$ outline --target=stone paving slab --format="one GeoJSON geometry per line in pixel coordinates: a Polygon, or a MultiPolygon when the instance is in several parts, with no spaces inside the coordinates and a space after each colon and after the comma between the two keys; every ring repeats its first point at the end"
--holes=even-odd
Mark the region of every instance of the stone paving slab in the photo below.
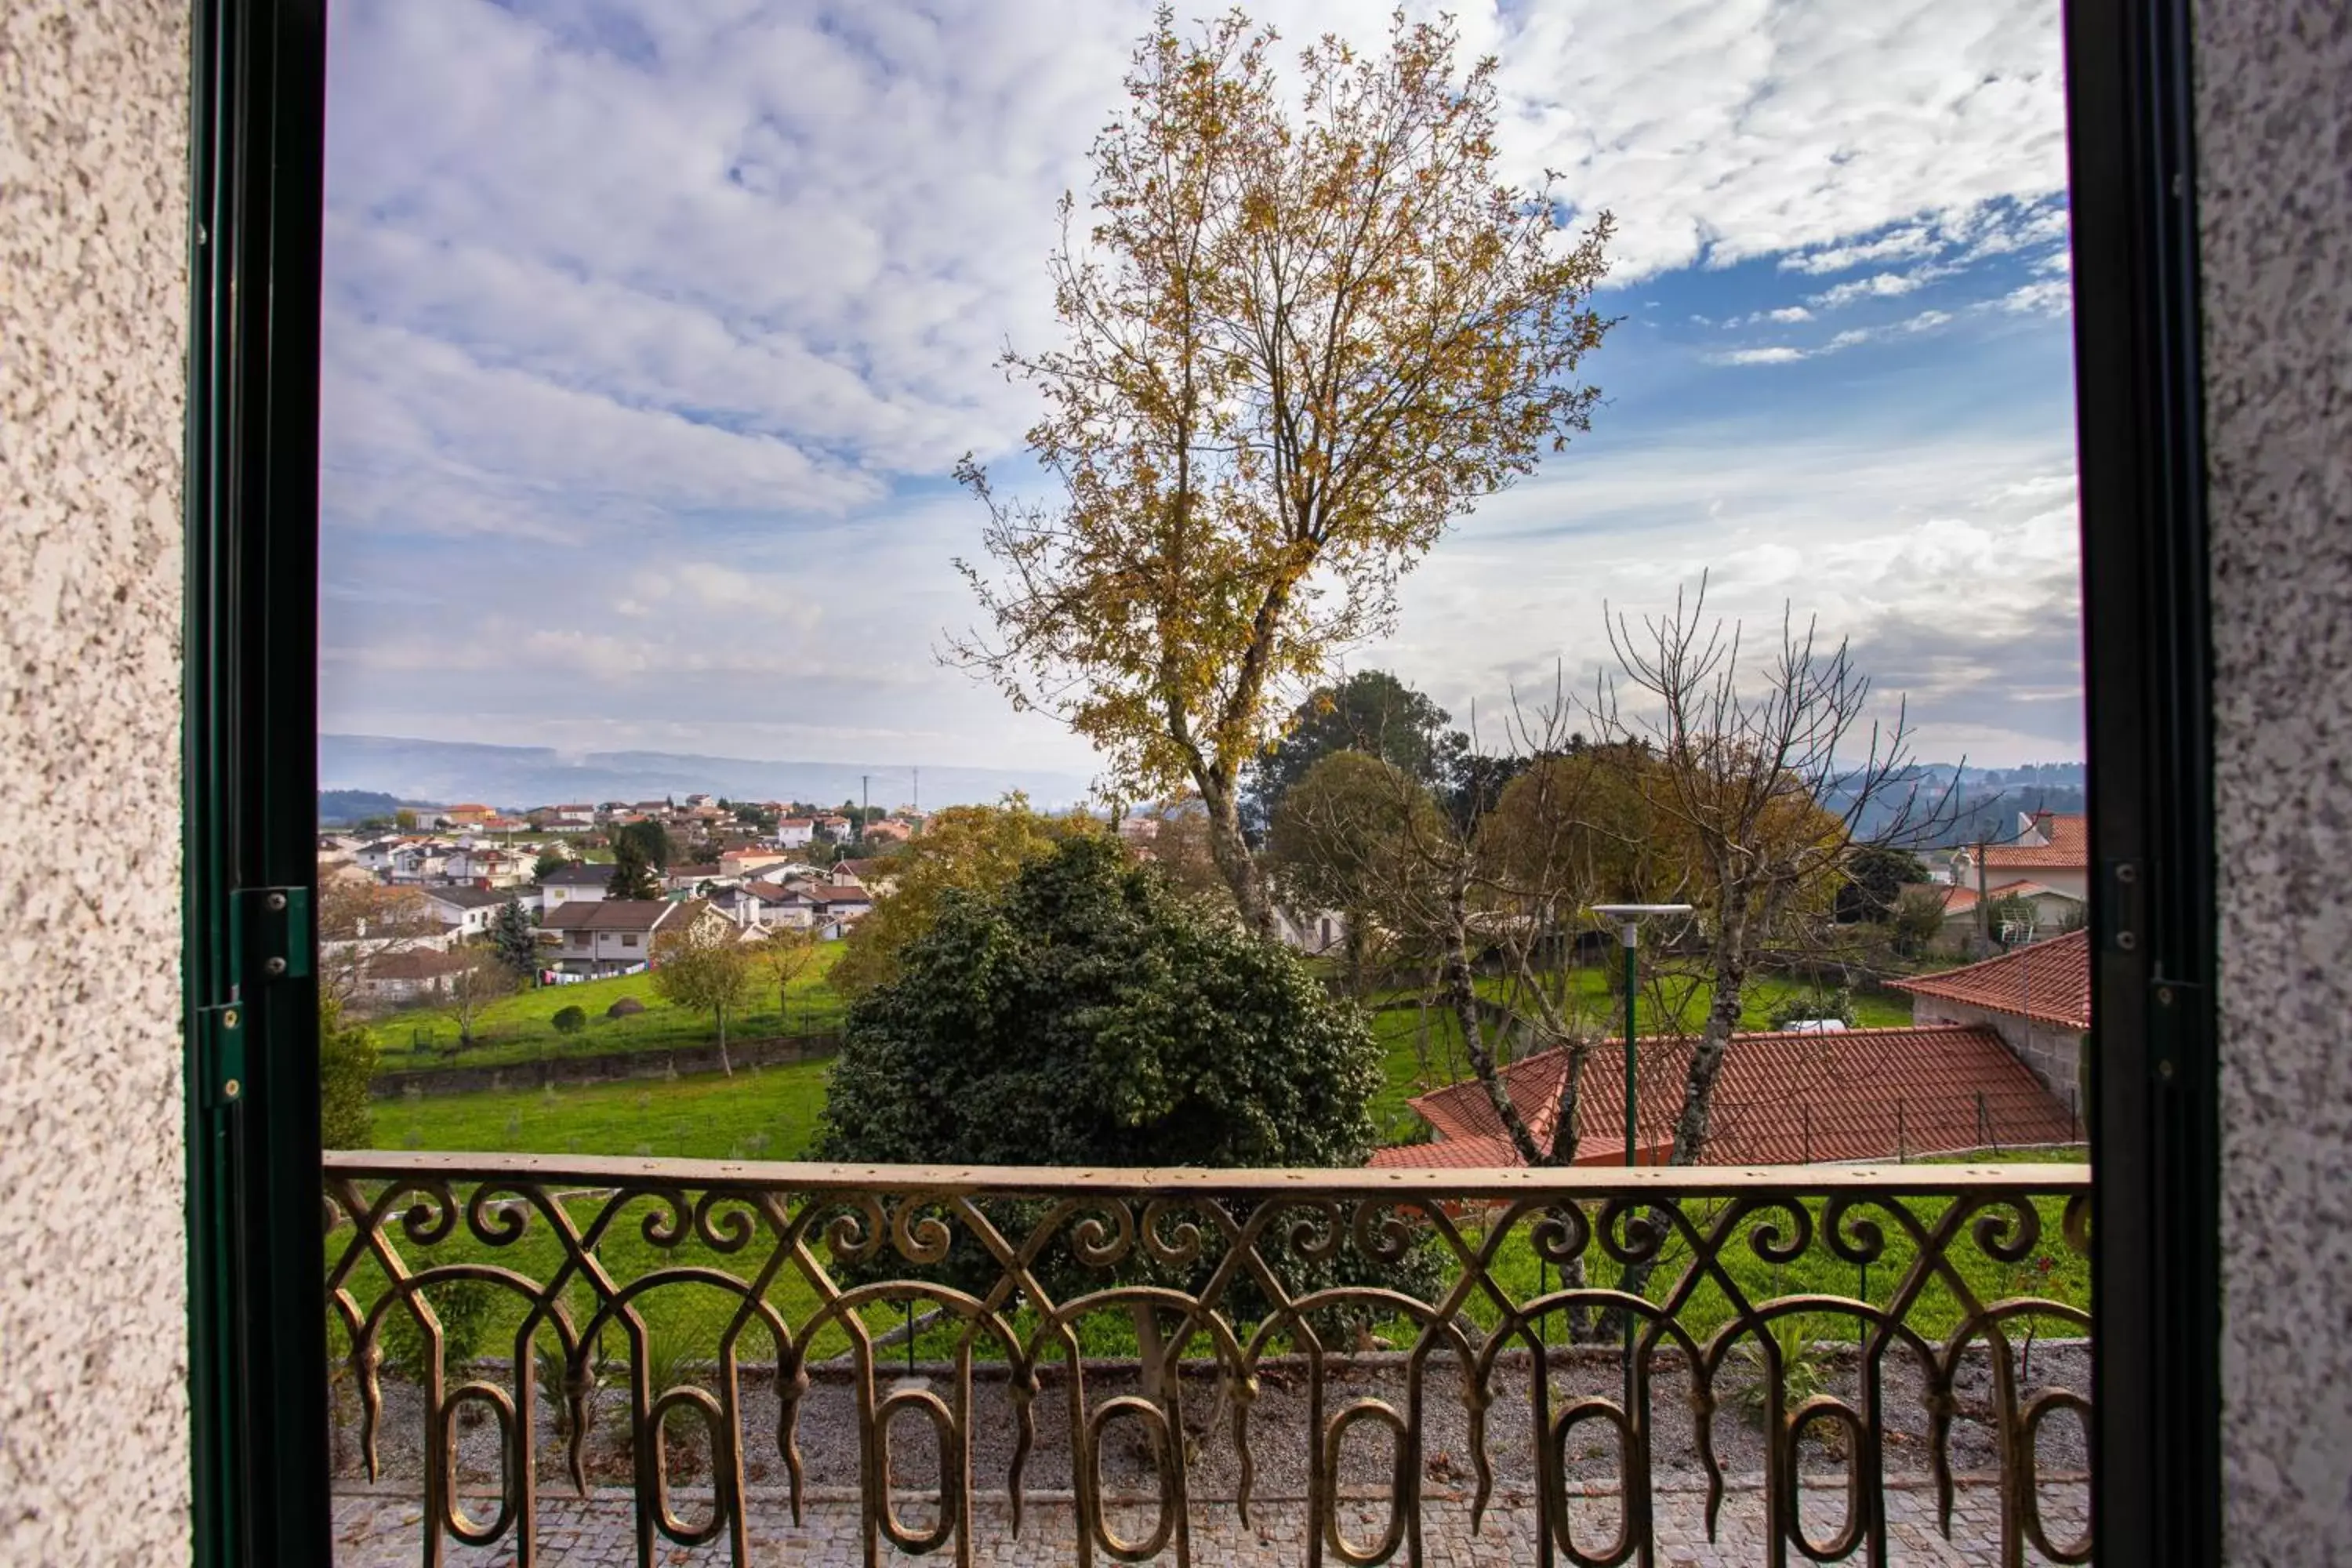
{"type": "MultiPolygon", "coordinates": [[[[1892,1563],[1932,1568],[1999,1563],[2000,1497],[1990,1484],[1958,1488],[1949,1540],[1939,1530],[1932,1488],[1889,1487],[1885,1497],[1892,1563]]],[[[1699,1491],[1660,1491],[1654,1500],[1659,1568],[1745,1568],[1768,1562],[1761,1494],[1751,1489],[1729,1489],[1711,1541],[1699,1491]]],[[[751,1562],[755,1564],[850,1565],[864,1562],[859,1509],[854,1498],[824,1498],[808,1502],[795,1525],[787,1499],[762,1489],[747,1499],[751,1562]]],[[[1304,1502],[1265,1500],[1254,1504],[1246,1525],[1228,1500],[1196,1500],[1190,1517],[1192,1563],[1241,1568],[1288,1568],[1307,1561],[1304,1502]]],[[[543,1493],[538,1502],[540,1562],[549,1568],[637,1568],[634,1500],[615,1488],[581,1498],[543,1493]]],[[[1423,1511],[1423,1562],[1430,1568],[1517,1568],[1534,1562],[1538,1518],[1528,1496],[1504,1496],[1473,1534],[1466,1501],[1434,1501],[1423,1511]]],[[[412,1568],[422,1561],[422,1500],[374,1491],[340,1495],[335,1509],[337,1568],[412,1568]]],[[[1013,1534],[1007,1502],[1002,1497],[975,1499],[975,1562],[992,1568],[1076,1562],[1073,1509],[1067,1500],[1030,1499],[1020,1535],[1013,1534]]],[[[1572,1500],[1580,1550],[1602,1555],[1618,1531],[1614,1494],[1594,1494],[1572,1500]]],[[[1840,1528],[1843,1490],[1807,1489],[1802,1506],[1812,1538],[1825,1541],[1840,1528]]],[[[653,1562],[669,1568],[728,1563],[730,1558],[724,1537],[695,1549],[659,1540],[653,1562]]],[[[1342,1519],[1360,1550],[1377,1542],[1386,1528],[1385,1499],[1350,1502],[1342,1519]]],[[[449,1541],[447,1568],[513,1563],[513,1544],[472,1548],[449,1541]]],[[[1148,1538],[1155,1527],[1150,1504],[1113,1510],[1112,1527],[1132,1541],[1148,1538]]],[[[2079,1528],[2079,1486],[2071,1510],[2051,1499],[2051,1530],[2063,1537],[2079,1528]]],[[[901,1503],[905,1524],[920,1530],[931,1517],[923,1503],[901,1503]]],[[[708,1495],[673,1504],[689,1521],[707,1517],[708,1495]]],[[[883,1563],[953,1562],[952,1552],[920,1559],[903,1556],[884,1543],[883,1563]]],[[[471,1505],[478,1518],[493,1511],[484,1499],[471,1505]]],[[[1172,1549],[1151,1562],[1174,1564],[1172,1549]]],[[[2028,1548],[2029,1565],[2048,1561],[2028,1548]]]]}

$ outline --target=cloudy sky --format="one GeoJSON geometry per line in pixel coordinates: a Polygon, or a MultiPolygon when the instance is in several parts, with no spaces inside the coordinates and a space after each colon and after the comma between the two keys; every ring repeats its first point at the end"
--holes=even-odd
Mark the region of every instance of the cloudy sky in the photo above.
{"type": "MultiPolygon", "coordinates": [[[[867,763],[1092,770],[1085,746],[935,662],[931,649],[971,611],[949,560],[974,550],[981,516],[946,475],[966,448],[1014,477],[1034,397],[992,368],[998,348],[1054,342],[1045,268],[1056,195],[1076,186],[1147,9],[1135,4],[855,0],[337,0],[331,36],[325,383],[322,728],[435,739],[867,763]]],[[[1614,210],[1621,227],[1601,309],[1623,320],[1583,369],[1606,393],[1591,434],[1458,526],[1408,581],[1395,637],[1346,661],[1394,668],[1462,715],[1602,657],[1602,604],[1640,612],[1706,570],[1726,612],[1775,620],[1784,600],[1853,642],[1885,691],[1906,693],[1925,756],[2000,763],[2081,754],[2059,19],[2055,0],[1520,0],[1454,5],[1470,50],[1500,56],[1511,168],[1554,171],[1572,208],[1614,210]]],[[[1384,6],[1302,0],[1255,10],[1296,41],[1328,28],[1377,38],[1384,6]]]]}

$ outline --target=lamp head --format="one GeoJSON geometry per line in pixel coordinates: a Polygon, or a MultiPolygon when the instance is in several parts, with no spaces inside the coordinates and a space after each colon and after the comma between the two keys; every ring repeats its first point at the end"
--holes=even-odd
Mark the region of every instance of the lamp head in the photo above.
{"type": "Polygon", "coordinates": [[[1622,943],[1629,949],[1638,944],[1639,921],[1645,918],[1691,914],[1694,907],[1687,904],[1627,904],[1591,905],[1593,914],[1619,922],[1622,943]]]}

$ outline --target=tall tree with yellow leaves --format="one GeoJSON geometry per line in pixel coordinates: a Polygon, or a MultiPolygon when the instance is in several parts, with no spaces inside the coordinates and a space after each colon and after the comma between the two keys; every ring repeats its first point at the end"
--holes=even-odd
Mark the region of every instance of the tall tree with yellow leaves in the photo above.
{"type": "Polygon", "coordinates": [[[1206,808],[1215,859],[1250,924],[1271,924],[1265,880],[1239,828],[1242,768],[1276,738],[1287,699],[1325,675],[1332,654],[1391,624],[1397,584],[1454,519],[1588,426],[1598,390],[1574,375],[1610,324],[1590,308],[1612,222],[1605,212],[1570,237],[1550,195],[1498,180],[1493,59],[1457,73],[1453,26],[1393,20],[1386,50],[1368,56],[1328,36],[1303,52],[1296,91],[1286,93],[1270,63],[1276,37],[1233,12],[1188,39],[1163,6],[1127,76],[1128,102],[1093,145],[1090,226],[1065,196],[1062,241],[1050,264],[1064,347],[1004,356],[1007,372],[1041,388],[1047,408],[1026,439],[1051,481],[1042,501],[1000,492],[968,456],[957,476],[987,506],[986,567],[959,562],[992,626],[950,641],[947,658],[993,679],[1019,709],[1049,711],[1106,752],[1122,794],[1161,797],[1189,784],[1206,808]]]}

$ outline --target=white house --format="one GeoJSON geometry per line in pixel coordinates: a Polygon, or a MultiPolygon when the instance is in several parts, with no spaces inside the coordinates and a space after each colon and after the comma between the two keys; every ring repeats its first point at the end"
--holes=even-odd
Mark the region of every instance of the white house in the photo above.
{"type": "Polygon", "coordinates": [[[1345,914],[1335,910],[1291,910],[1276,906],[1273,911],[1276,933],[1281,942],[1311,957],[1342,950],[1347,941],[1347,921],[1345,914]]]}
{"type": "Polygon", "coordinates": [[[380,1006],[433,998],[442,994],[448,976],[465,968],[470,958],[433,949],[406,949],[382,954],[370,962],[356,978],[355,990],[359,1000],[380,1006]]]}
{"type": "Polygon", "coordinates": [[[719,922],[722,929],[731,929],[728,921],[705,900],[606,900],[575,903],[550,913],[542,924],[560,939],[551,957],[556,967],[567,973],[596,976],[634,973],[650,966],[656,940],[673,931],[688,931],[705,921],[719,922]]]}
{"type": "Polygon", "coordinates": [[[820,922],[861,917],[873,909],[873,895],[865,888],[850,884],[834,884],[816,887],[807,895],[814,906],[816,918],[820,922]]]}
{"type": "Polygon", "coordinates": [[[772,882],[756,882],[738,890],[741,923],[749,927],[808,930],[815,923],[816,905],[805,893],[772,882]]]}
{"type": "Polygon", "coordinates": [[[488,932],[497,912],[512,895],[503,890],[464,886],[438,886],[420,889],[422,896],[442,925],[461,939],[488,932]]]}
{"type": "Polygon", "coordinates": [[[612,868],[606,866],[586,863],[572,863],[550,872],[539,884],[543,910],[550,913],[570,904],[596,902],[604,900],[612,868]]]}
{"type": "Polygon", "coordinates": [[[445,877],[447,847],[440,844],[426,841],[404,843],[392,851],[389,858],[388,879],[396,883],[415,885],[438,881],[445,877]]]}
{"type": "MultiPolygon", "coordinates": [[[[1981,845],[1981,875],[1989,898],[1993,886],[2026,879],[2079,902],[2088,898],[2090,847],[2086,815],[2043,813],[2021,814],[2018,837],[2013,842],[1981,845]]],[[[1979,874],[1972,868],[1966,876],[1972,883],[1979,874]]]]}
{"type": "Polygon", "coordinates": [[[775,841],[780,848],[788,849],[805,847],[813,842],[815,827],[814,819],[796,817],[780,817],[775,836],[775,841]]]}
{"type": "Polygon", "coordinates": [[[499,888],[513,887],[528,879],[533,859],[514,850],[484,845],[458,848],[445,858],[442,874],[451,880],[499,888]]]}

